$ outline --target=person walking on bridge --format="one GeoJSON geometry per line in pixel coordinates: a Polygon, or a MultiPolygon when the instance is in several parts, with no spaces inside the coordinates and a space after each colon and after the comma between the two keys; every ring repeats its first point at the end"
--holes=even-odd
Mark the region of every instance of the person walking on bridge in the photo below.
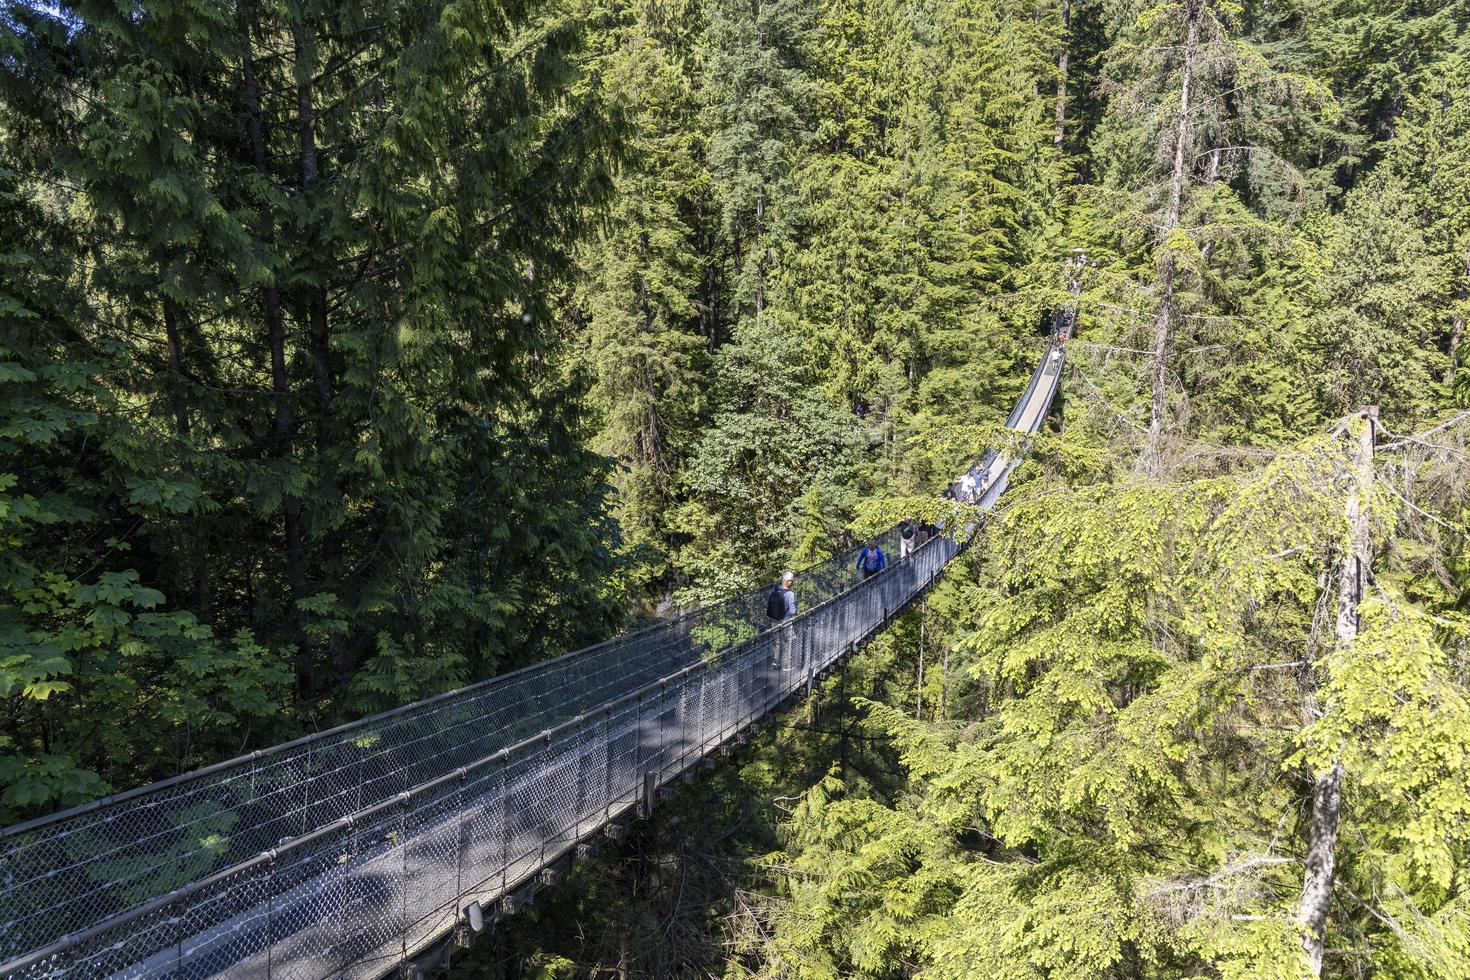
{"type": "Polygon", "coordinates": [[[960,487],[957,497],[963,503],[971,504],[975,502],[978,483],[975,470],[971,468],[965,472],[960,482],[960,487]]]}
{"type": "Polygon", "coordinates": [[[768,596],[768,618],[777,624],[783,623],[795,617],[797,610],[796,600],[792,588],[794,581],[794,573],[788,570],[782,573],[781,579],[768,596]]]}
{"type": "Polygon", "coordinates": [[[857,558],[856,568],[862,571],[864,579],[872,577],[885,569],[887,564],[887,559],[885,554],[874,538],[862,550],[857,558]]]}
{"type": "Polygon", "coordinates": [[[901,559],[909,556],[921,542],[919,535],[919,525],[913,516],[906,516],[899,525],[901,559]]]}
{"type": "Polygon", "coordinates": [[[769,594],[767,613],[774,626],[780,628],[772,643],[771,655],[773,668],[779,669],[788,654],[792,635],[792,623],[797,613],[797,603],[792,587],[794,583],[794,572],[788,570],[783,572],[779,582],[769,594]]]}

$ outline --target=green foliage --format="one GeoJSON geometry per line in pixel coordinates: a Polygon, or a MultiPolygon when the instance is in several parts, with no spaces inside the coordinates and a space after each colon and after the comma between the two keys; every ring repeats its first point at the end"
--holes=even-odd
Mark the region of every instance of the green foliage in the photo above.
{"type": "MultiPolygon", "coordinates": [[[[1463,431],[1456,423],[1390,464],[1373,537],[1387,541],[1363,637],[1347,651],[1329,646],[1334,557],[1344,538],[1344,444],[1319,434],[1365,403],[1381,405],[1386,434],[1433,425],[1470,385],[1462,369],[1466,282],[1463,13],[1457,5],[1067,3],[1011,3],[781,2],[628,5],[606,51],[606,78],[635,119],[609,220],[587,248],[572,313],[587,331],[599,446],[620,456],[620,518],[648,568],[638,580],[648,602],[713,598],[912,513],[945,519],[932,491],[986,448],[1009,442],[995,427],[1034,363],[1029,335],[1066,297],[1062,260],[1083,248],[1079,335],[1069,342],[1058,433],[1038,438],[1016,481],[1033,492],[986,532],[990,547],[873,648],[857,669],[872,740],[831,768],[823,741],[809,745],[812,781],[782,825],[781,851],[752,862],[773,894],[715,898],[737,949],[728,976],[1299,977],[1304,966],[1295,922],[1312,766],[1337,753],[1347,768],[1345,821],[1328,972],[1456,977],[1465,951],[1459,765],[1464,656],[1463,431]],[[1159,363],[1167,433],[1157,484],[1134,481],[1152,412],[1150,369],[1159,363]]],[[[645,913],[618,905],[593,918],[637,931],[645,913]]],[[[726,794],[769,791],[757,780],[726,794]]]]}
{"type": "Polygon", "coordinates": [[[1463,616],[1433,616],[1413,607],[1392,589],[1388,589],[1363,608],[1363,629],[1356,641],[1331,659],[1323,698],[1331,707],[1304,735],[1304,759],[1317,764],[1327,753],[1340,752],[1359,798],[1374,802],[1359,808],[1369,859],[1364,870],[1378,887],[1391,893],[1405,891],[1434,908],[1456,893],[1466,853],[1470,792],[1462,776],[1470,745],[1470,705],[1454,654],[1470,628],[1463,616]]]}
{"type": "Polygon", "coordinates": [[[161,454],[138,441],[111,383],[129,367],[125,352],[93,343],[68,324],[93,314],[69,280],[68,231],[22,194],[14,171],[0,173],[0,247],[5,257],[3,317],[6,346],[0,348],[0,513],[0,700],[7,706],[7,722],[0,735],[0,816],[23,814],[85,801],[138,774],[174,772],[237,746],[239,734],[278,715],[287,678],[247,627],[222,635],[185,610],[169,610],[163,592],[144,584],[133,560],[129,529],[204,506],[197,482],[160,478],[161,454]]]}
{"type": "Polygon", "coordinates": [[[763,312],[774,274],[774,246],[789,239],[794,229],[790,207],[790,169],[809,137],[816,86],[808,70],[809,38],[818,6],[815,0],[765,0],[753,6],[744,0],[712,0],[708,5],[708,52],[704,64],[704,100],[709,138],[707,154],[711,181],[719,207],[721,233],[734,253],[730,304],[734,319],[763,312]]]}
{"type": "Polygon", "coordinates": [[[672,517],[678,529],[689,541],[678,557],[683,570],[702,586],[700,598],[712,598],[751,584],[752,573],[773,576],[794,542],[805,534],[834,531],[832,524],[812,528],[804,523],[811,512],[828,521],[844,512],[853,499],[858,433],[850,416],[824,399],[814,384],[814,373],[788,323],[772,314],[747,321],[738,328],[733,342],[719,353],[710,423],[692,449],[684,477],[688,497],[672,517]]]}
{"type": "Polygon", "coordinates": [[[1445,399],[1438,385],[1448,364],[1434,337],[1441,327],[1438,317],[1429,314],[1442,294],[1442,276],[1420,223],[1416,203],[1403,184],[1391,178],[1371,178],[1349,194],[1341,219],[1327,228],[1323,250],[1326,269],[1317,284],[1324,294],[1313,303],[1318,312],[1301,344],[1319,384],[1325,414],[1340,414],[1372,401],[1381,405],[1387,419],[1412,420],[1430,416],[1445,399]],[[1374,248],[1362,248],[1363,241],[1374,241],[1374,248]]]}
{"type": "Polygon", "coordinates": [[[998,313],[980,300],[1001,290],[1011,267],[1036,258],[1058,172],[1046,107],[1033,100],[1035,74],[1050,70],[1047,29],[982,3],[907,9],[900,4],[629,5],[602,77],[627,105],[634,123],[613,209],[582,260],[586,274],[571,311],[586,320],[600,433],[595,444],[620,456],[619,513],[631,549],[644,559],[641,586],[687,598],[716,596],[791,562],[839,547],[862,487],[892,479],[933,486],[950,478],[951,459],[939,468],[898,447],[936,425],[992,419],[1016,392],[1007,369],[1026,357],[1017,343],[1035,309],[998,313]],[[860,463],[863,441],[884,449],[860,463]],[[862,425],[841,421],[858,409],[862,425]]]}
{"type": "Polygon", "coordinates": [[[122,10],[105,4],[7,5],[0,27],[5,259],[3,425],[4,652],[0,654],[7,776],[6,819],[174,772],[376,708],[388,707],[600,638],[621,620],[605,458],[588,449],[578,407],[585,383],[559,344],[551,303],[566,292],[570,250],[609,187],[602,155],[616,118],[586,84],[588,9],[541,4],[245,3],[233,8],[161,1],[122,10]]]}
{"type": "Polygon", "coordinates": [[[911,963],[923,976],[1088,977],[1197,975],[1297,977],[1302,968],[1293,914],[1299,888],[1302,775],[1337,757],[1349,773],[1339,854],[1341,906],[1332,926],[1343,944],[1370,935],[1373,962],[1417,976],[1454,976],[1470,939],[1460,907],[1465,845],[1467,697],[1461,670],[1466,624],[1463,615],[1415,611],[1385,578],[1355,643],[1321,653],[1326,682],[1317,693],[1308,667],[1323,630],[1324,577],[1343,533],[1345,449],[1334,437],[1304,442],[1263,465],[1227,478],[1053,491],[1017,503],[987,534],[990,545],[975,583],[962,586],[951,634],[966,682],[948,698],[965,722],[920,721],[891,702],[865,704],[872,726],[894,737],[909,790],[889,803],[846,794],[834,779],[811,789],[790,823],[780,885],[791,906],[772,916],[769,975],[893,977],[896,963],[911,963]],[[1305,707],[1320,698],[1325,709],[1318,718],[1305,707]]]}
{"type": "MultiPolygon", "coordinates": [[[[24,817],[493,674],[602,637],[627,617],[728,594],[909,515],[955,522],[934,492],[988,447],[1021,448],[997,426],[1034,364],[1036,332],[1071,295],[1063,262],[1084,249],[1061,403],[1014,481],[1022,491],[946,584],[878,640],[802,719],[650,835],[633,868],[592,864],[549,914],[515,933],[525,974],[562,977],[607,971],[817,977],[1299,977],[1304,967],[1295,918],[1312,772],[1336,759],[1346,772],[1327,973],[1456,979],[1470,973],[1467,843],[1467,499],[1465,323],[1470,307],[1470,79],[1464,3],[1299,0],[1282,5],[1104,0],[656,0],[464,2],[14,3],[0,24],[0,820],[24,817]],[[1370,403],[1383,411],[1373,579],[1356,641],[1330,640],[1349,477],[1339,418],[1370,403]],[[849,678],[868,724],[850,732],[849,678]]],[[[713,622],[699,638],[716,652],[745,634],[713,622]]],[[[201,841],[232,831],[201,813],[201,841]]]]}
{"type": "Polygon", "coordinates": [[[709,361],[704,333],[713,328],[713,315],[699,305],[700,284],[711,275],[695,225],[701,210],[711,207],[692,78],[689,11],[667,11],[659,4],[632,4],[618,49],[606,55],[605,82],[618,99],[625,100],[630,127],[625,139],[626,161],[615,182],[616,195],[603,229],[586,247],[580,263],[585,273],[576,304],[587,320],[588,360],[594,380],[590,400],[601,415],[595,447],[622,461],[622,471],[613,478],[618,491],[618,516],[626,547],[637,558],[638,580],[644,590],[665,576],[669,568],[667,511],[675,498],[677,474],[704,401],[700,381],[709,361]]]}

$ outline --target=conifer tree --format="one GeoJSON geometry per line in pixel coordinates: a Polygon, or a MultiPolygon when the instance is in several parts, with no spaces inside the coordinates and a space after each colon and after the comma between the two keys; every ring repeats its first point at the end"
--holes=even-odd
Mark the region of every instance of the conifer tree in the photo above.
{"type": "Polygon", "coordinates": [[[1419,314],[1445,335],[1437,344],[1448,358],[1441,378],[1446,385],[1453,385],[1462,358],[1467,308],[1470,303],[1470,162],[1470,62],[1461,55],[1445,61],[1442,71],[1419,95],[1412,97],[1395,139],[1386,154],[1385,166],[1401,180],[1414,201],[1415,216],[1435,257],[1432,262],[1439,280],[1433,309],[1419,314]]]}
{"type": "Polygon", "coordinates": [[[778,572],[794,555],[818,555],[844,542],[839,535],[857,493],[858,432],[850,414],[824,398],[817,384],[815,367],[790,321],[771,311],[741,323],[732,342],[720,351],[715,368],[710,423],[693,446],[682,476],[684,501],[675,512],[676,526],[686,542],[677,559],[688,580],[698,585],[685,598],[707,600],[750,586],[778,572]]]}
{"type": "MultiPolygon", "coordinates": [[[[965,681],[951,703],[961,725],[916,721],[907,707],[868,703],[869,714],[896,741],[912,790],[885,802],[832,779],[812,787],[791,820],[779,878],[786,902],[768,910],[770,974],[884,976],[897,961],[936,977],[1157,976],[1297,977],[1308,967],[1296,921],[1313,773],[1335,752],[1344,771],[1338,893],[1326,946],[1436,976],[1453,976],[1467,935],[1457,887],[1448,883],[1460,865],[1469,795],[1454,769],[1468,748],[1464,691],[1447,671],[1463,645],[1464,617],[1439,615],[1445,632],[1431,638],[1425,611],[1406,601],[1389,566],[1379,570],[1358,638],[1345,647],[1333,641],[1336,550],[1346,528],[1351,447],[1335,434],[1310,440],[1266,464],[1229,478],[1091,489],[1057,508],[1058,489],[1017,504],[988,538],[994,551],[965,586],[958,645],[965,681]],[[1327,679],[1318,689],[1306,668],[1315,663],[1327,679]]],[[[1388,510],[1370,504],[1377,534],[1388,510]]],[[[1331,954],[1332,973],[1351,973],[1331,954]]]]}
{"type": "Polygon", "coordinates": [[[1255,240],[1254,248],[1267,244],[1302,211],[1300,170],[1282,151],[1295,120],[1319,107],[1327,96],[1319,84],[1276,67],[1265,53],[1241,36],[1240,10],[1203,0],[1145,8],[1115,37],[1108,54],[1109,114],[1098,134],[1094,155],[1102,166],[1102,206],[1116,214],[1116,244],[1128,257],[1120,274],[1138,277],[1148,321],[1148,424],[1140,466],[1144,472],[1158,475],[1174,396],[1172,359],[1181,325],[1220,301],[1225,278],[1213,267],[1234,242],[1255,240]]]}
{"type": "Polygon", "coordinates": [[[615,480],[619,493],[619,523],[626,543],[638,557],[640,582],[657,582],[668,569],[667,513],[675,501],[675,482],[703,399],[699,383],[707,370],[707,349],[698,300],[704,278],[695,223],[710,206],[696,98],[697,56],[692,47],[700,22],[695,4],[673,10],[662,4],[637,3],[628,12],[629,23],[603,74],[606,86],[627,102],[626,160],[614,186],[615,197],[602,234],[586,247],[581,264],[588,277],[577,302],[588,319],[589,357],[596,381],[591,395],[603,414],[596,447],[619,459],[626,468],[615,480]]]}
{"type": "MultiPolygon", "coordinates": [[[[18,3],[5,8],[3,70],[6,156],[27,161],[10,185],[18,215],[37,213],[65,232],[46,241],[59,263],[47,275],[70,290],[57,339],[28,339],[18,358],[106,359],[72,388],[103,429],[139,447],[127,471],[97,491],[121,495],[97,541],[116,541],[100,568],[81,571],[43,550],[27,561],[84,591],[126,577],[106,603],[143,602],[160,637],[148,656],[172,651],[205,688],[242,675],[240,691],[214,695],[219,714],[170,713],[168,696],[135,700],[136,724],[109,723],[106,693],[77,685],[76,697],[114,730],[109,743],[55,730],[29,704],[7,734],[24,759],[50,741],[58,767],[102,773],[91,789],[143,780],[370,708],[387,707],[601,636],[621,615],[604,575],[612,568],[605,460],[584,446],[579,381],[565,366],[549,301],[564,291],[570,250],[608,186],[601,157],[609,126],[597,93],[581,87],[585,12],[542,5],[275,3],[200,6],[159,0],[124,9],[85,2],[49,10],[18,3]],[[287,709],[277,728],[245,725],[228,740],[210,734],[233,697],[261,716],[272,702],[287,709]],[[290,695],[259,700],[283,669],[295,676],[290,695]]],[[[76,666],[48,656],[49,668],[4,691],[12,699],[76,666]]],[[[93,455],[114,444],[68,422],[77,449],[93,455]]],[[[154,669],[142,662],[131,681],[151,687],[154,669]]]]}
{"type": "MultiPolygon", "coordinates": [[[[170,608],[165,595],[145,580],[153,561],[135,531],[144,524],[168,526],[200,503],[199,483],[169,474],[170,452],[151,437],[115,386],[138,369],[127,348],[89,326],[99,315],[80,286],[90,279],[82,242],[61,209],[65,185],[38,186],[5,169],[0,172],[0,247],[6,272],[0,296],[0,454],[0,702],[6,707],[0,737],[0,822],[94,798],[112,786],[192,767],[237,747],[242,733],[259,737],[280,731],[277,719],[288,679],[247,628],[222,637],[186,607],[170,608]]],[[[7,159],[29,169],[45,165],[48,142],[7,116],[7,159]]],[[[22,103],[41,95],[34,89],[7,93],[22,103]]]]}
{"type": "Polygon", "coordinates": [[[1342,105],[1345,118],[1332,139],[1342,153],[1333,162],[1345,187],[1362,175],[1378,160],[1412,101],[1434,84],[1444,58],[1451,55],[1462,42],[1464,26],[1470,19],[1470,9],[1460,0],[1438,3],[1384,3],[1379,0],[1315,0],[1298,8],[1290,35],[1302,51],[1299,70],[1309,72],[1329,87],[1342,105]]]}
{"type": "Polygon", "coordinates": [[[1432,416],[1445,399],[1440,382],[1449,366],[1441,348],[1448,325],[1447,263],[1436,256],[1420,224],[1420,210],[1402,182],[1390,176],[1375,174],[1348,195],[1342,215],[1328,224],[1322,254],[1326,268],[1315,284],[1320,293],[1312,300],[1316,313],[1302,346],[1308,354],[1326,414],[1346,413],[1355,405],[1378,404],[1395,426],[1432,416]],[[1375,248],[1363,249],[1363,241],[1374,241],[1375,248]]]}
{"type": "Polygon", "coordinates": [[[711,0],[708,6],[709,42],[703,89],[709,120],[708,158],[714,192],[720,204],[721,229],[733,257],[732,295],[728,313],[731,322],[765,310],[774,269],[776,244],[787,236],[790,226],[786,212],[790,170],[797,150],[809,138],[814,90],[808,71],[807,37],[816,14],[814,0],[711,0]]]}

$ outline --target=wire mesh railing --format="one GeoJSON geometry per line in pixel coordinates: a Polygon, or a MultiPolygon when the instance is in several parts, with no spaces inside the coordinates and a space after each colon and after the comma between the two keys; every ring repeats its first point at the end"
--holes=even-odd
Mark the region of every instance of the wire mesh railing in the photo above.
{"type": "MultiPolygon", "coordinates": [[[[708,658],[756,634],[766,624],[764,588],[700,608],[675,619],[472,686],[159,783],[0,832],[4,869],[0,882],[0,954],[8,958],[130,908],[458,768],[692,662],[708,658]]],[[[803,609],[827,601],[858,582],[855,549],[804,570],[794,586],[803,609]]],[[[886,551],[897,548],[896,530],[881,538],[886,551]]]]}
{"type": "Polygon", "coordinates": [[[631,805],[653,784],[663,785],[761,717],[874,632],[932,582],[961,545],[940,535],[875,576],[787,622],[742,640],[709,660],[700,659],[506,747],[115,917],[60,944],[6,965],[12,977],[203,977],[225,973],[299,980],[332,976],[376,976],[392,968],[456,922],[469,901],[491,903],[631,805]]]}
{"type": "MultiPolygon", "coordinates": [[[[228,971],[297,978],[381,973],[396,941],[400,958],[444,928],[468,901],[501,893],[636,798],[639,779],[649,773],[660,783],[763,714],[874,629],[930,584],[961,545],[941,535],[870,580],[859,576],[856,549],[802,571],[796,584],[802,614],[792,624],[770,630],[763,587],[540,665],[2,832],[0,975],[25,977],[206,976],[228,971]]],[[[1010,422],[1024,434],[1036,431],[1059,384],[1050,344],[1010,422]]],[[[1020,454],[990,455],[997,474],[977,502],[987,507],[1003,492],[1020,454]]],[[[899,547],[896,528],[879,539],[890,554],[899,547]]]]}

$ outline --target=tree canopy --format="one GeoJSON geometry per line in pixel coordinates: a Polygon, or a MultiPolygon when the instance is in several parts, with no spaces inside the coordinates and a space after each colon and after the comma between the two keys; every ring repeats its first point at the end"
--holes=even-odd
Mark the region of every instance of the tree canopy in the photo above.
{"type": "Polygon", "coordinates": [[[1470,373],[1464,369],[1470,292],[1470,7],[1410,0],[509,0],[12,2],[0,16],[0,822],[23,820],[516,668],[828,556],[909,514],[934,517],[941,488],[997,441],[1059,308],[1076,307],[1060,397],[1003,504],[947,578],[765,741],[634,837],[632,863],[602,858],[460,965],[463,976],[1446,978],[1470,976],[1466,887],[1470,736],[1470,373]]]}

